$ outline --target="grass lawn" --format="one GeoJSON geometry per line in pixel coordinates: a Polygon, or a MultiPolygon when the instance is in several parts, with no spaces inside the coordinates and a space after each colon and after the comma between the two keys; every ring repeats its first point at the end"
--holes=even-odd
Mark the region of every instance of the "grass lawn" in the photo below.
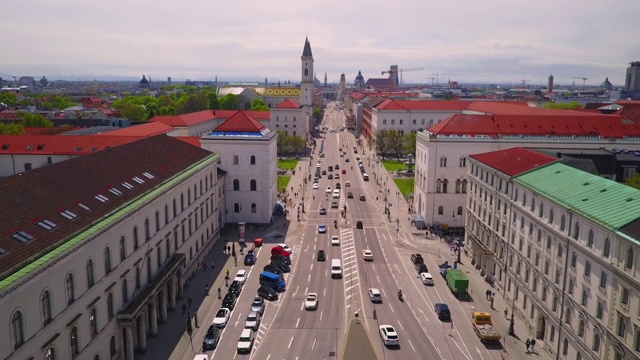
{"type": "Polygon", "coordinates": [[[285,190],[291,178],[291,176],[278,176],[278,191],[281,192],[285,190]]]}
{"type": "Polygon", "coordinates": [[[289,170],[293,170],[296,169],[298,161],[298,160],[294,158],[292,159],[287,159],[279,160],[277,164],[278,168],[289,170]]]}
{"type": "Polygon", "coordinates": [[[382,163],[386,170],[390,172],[400,170],[406,170],[407,168],[403,161],[391,160],[382,160],[382,163]]]}
{"type": "Polygon", "coordinates": [[[399,179],[394,179],[394,181],[398,187],[401,193],[406,197],[407,199],[410,194],[414,192],[414,178],[397,178],[399,179]]]}

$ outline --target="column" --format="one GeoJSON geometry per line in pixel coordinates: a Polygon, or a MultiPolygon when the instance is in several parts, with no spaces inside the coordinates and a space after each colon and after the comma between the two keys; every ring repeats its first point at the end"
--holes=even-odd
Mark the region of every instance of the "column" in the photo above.
{"type": "Polygon", "coordinates": [[[171,277],[168,284],[169,309],[171,310],[175,310],[176,308],[176,288],[175,290],[176,284],[175,277],[171,277]]]}
{"type": "Polygon", "coordinates": [[[165,324],[168,320],[167,309],[167,292],[166,283],[160,290],[159,298],[160,316],[160,321],[165,324]]]}
{"type": "Polygon", "coordinates": [[[181,299],[184,298],[184,280],[182,275],[180,273],[178,276],[177,274],[178,289],[177,287],[178,292],[177,297],[181,299]]]}
{"type": "Polygon", "coordinates": [[[158,332],[158,307],[157,303],[158,299],[157,297],[153,298],[150,304],[150,335],[154,337],[157,336],[158,332]]]}
{"type": "Polygon", "coordinates": [[[138,336],[138,346],[139,350],[143,352],[147,350],[146,328],[146,323],[144,314],[139,315],[137,320],[138,336]]]}
{"type": "Polygon", "coordinates": [[[125,360],[134,360],[134,350],[133,337],[132,333],[131,326],[127,326],[125,329],[125,360]]]}

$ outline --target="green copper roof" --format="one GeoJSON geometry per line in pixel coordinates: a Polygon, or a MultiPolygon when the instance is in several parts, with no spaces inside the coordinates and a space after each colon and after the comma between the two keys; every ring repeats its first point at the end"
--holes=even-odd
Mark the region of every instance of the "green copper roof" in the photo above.
{"type": "Polygon", "coordinates": [[[614,231],[635,220],[640,218],[640,190],[558,163],[554,163],[549,165],[514,178],[514,181],[564,206],[570,210],[587,218],[594,222],[614,231]]]}

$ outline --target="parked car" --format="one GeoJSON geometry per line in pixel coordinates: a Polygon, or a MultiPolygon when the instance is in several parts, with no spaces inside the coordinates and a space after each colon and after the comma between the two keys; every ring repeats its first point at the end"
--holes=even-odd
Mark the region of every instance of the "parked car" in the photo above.
{"type": "Polygon", "coordinates": [[[253,250],[249,250],[249,251],[245,256],[244,261],[244,265],[251,266],[249,265],[254,265],[256,261],[256,256],[253,250]]]}
{"type": "Polygon", "coordinates": [[[222,307],[231,310],[233,310],[237,301],[237,297],[235,293],[231,291],[227,293],[223,299],[222,303],[222,307]]]}
{"type": "Polygon", "coordinates": [[[210,325],[203,339],[203,350],[208,351],[206,350],[211,350],[216,349],[220,339],[220,333],[218,329],[214,324],[210,325]]]}
{"type": "Polygon", "coordinates": [[[326,259],[326,255],[324,250],[318,250],[317,255],[316,257],[317,261],[325,261],[326,259]]]}
{"type": "Polygon", "coordinates": [[[290,266],[283,262],[276,260],[272,260],[270,264],[278,268],[283,272],[285,273],[289,273],[291,270],[290,266]]]}
{"type": "Polygon", "coordinates": [[[270,259],[270,260],[274,260],[282,262],[288,265],[291,265],[292,263],[289,257],[284,256],[276,254],[273,254],[270,259]]]}
{"type": "Polygon", "coordinates": [[[234,279],[234,283],[236,281],[238,281],[244,284],[246,280],[247,276],[247,271],[243,269],[239,270],[238,271],[234,279]]]}
{"type": "Polygon", "coordinates": [[[243,287],[243,283],[239,281],[234,281],[230,284],[229,288],[229,292],[231,292],[235,294],[237,296],[239,296],[241,292],[243,287]]]}
{"type": "Polygon", "coordinates": [[[279,296],[277,292],[273,288],[266,286],[261,286],[258,290],[257,292],[258,296],[262,297],[264,299],[272,301],[273,300],[277,300],[279,296]]]}
{"type": "Polygon", "coordinates": [[[261,296],[256,296],[253,301],[251,305],[251,311],[253,311],[257,312],[261,315],[265,314],[264,313],[265,305],[264,300],[261,296]]]}
{"type": "Polygon", "coordinates": [[[220,308],[214,317],[212,325],[218,328],[224,328],[228,322],[231,313],[230,309],[226,308],[220,308]]]}
{"type": "Polygon", "coordinates": [[[270,272],[279,275],[283,276],[283,271],[279,268],[273,265],[269,264],[267,264],[263,269],[263,271],[268,272],[270,272]]]}

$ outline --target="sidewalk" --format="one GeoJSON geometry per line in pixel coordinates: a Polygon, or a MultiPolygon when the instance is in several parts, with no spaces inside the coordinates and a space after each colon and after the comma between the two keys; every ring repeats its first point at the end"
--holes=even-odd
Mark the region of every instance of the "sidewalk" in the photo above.
{"type": "MultiPolygon", "coordinates": [[[[224,280],[226,269],[230,269],[230,276],[234,275],[238,268],[242,266],[243,256],[239,254],[239,246],[237,242],[240,230],[235,226],[228,224],[221,233],[219,241],[213,245],[204,258],[208,268],[198,270],[193,277],[189,279],[185,286],[185,298],[178,301],[176,310],[168,312],[168,323],[158,323],[158,337],[147,337],[147,343],[148,349],[144,354],[136,353],[135,360],[145,360],[168,359],[174,360],[191,359],[200,352],[204,335],[213,318],[215,311],[220,305],[222,301],[217,297],[217,289],[221,288],[223,297],[227,292],[224,280]],[[234,266],[234,261],[232,256],[223,252],[223,246],[235,242],[239,266],[234,266]],[[191,315],[192,330],[191,342],[186,331],[187,315],[191,315]],[[209,287],[209,295],[205,297],[205,284],[209,287]],[[188,309],[183,315],[182,304],[188,309]],[[199,326],[196,328],[196,317],[199,326]],[[189,308],[189,299],[192,300],[189,308]]],[[[296,221],[298,204],[302,201],[300,194],[297,199],[293,197],[293,206],[286,205],[291,214],[286,218],[282,216],[274,219],[273,223],[264,229],[247,225],[245,238],[249,247],[254,239],[260,237],[264,238],[264,246],[269,246],[276,243],[285,242],[286,238],[302,232],[304,223],[296,221]]],[[[292,176],[288,186],[289,190],[293,187],[295,191],[302,191],[304,172],[304,166],[308,166],[309,158],[300,159],[298,165],[303,171],[296,171],[296,175],[292,176]]],[[[307,183],[305,191],[310,189],[307,183]]]]}

